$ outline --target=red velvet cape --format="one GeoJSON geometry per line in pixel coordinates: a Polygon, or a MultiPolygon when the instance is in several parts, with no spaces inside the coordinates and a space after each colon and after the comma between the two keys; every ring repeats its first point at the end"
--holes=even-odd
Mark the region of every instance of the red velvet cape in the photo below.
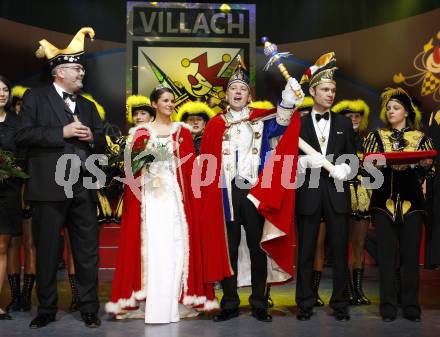
{"type": "MultiPolygon", "coordinates": [[[[211,119],[207,125],[202,139],[201,150],[201,174],[203,182],[207,177],[207,166],[203,159],[203,155],[212,155],[216,158],[215,177],[212,183],[202,188],[202,209],[201,214],[204,257],[204,263],[205,281],[210,282],[218,281],[231,276],[233,273],[229,259],[227,233],[224,216],[222,193],[219,184],[221,173],[222,147],[222,140],[226,127],[224,119],[221,114],[211,119]]],[[[294,190],[284,188],[281,183],[282,161],[273,163],[273,180],[271,189],[263,188],[259,182],[249,192],[260,201],[258,211],[269,221],[281,231],[286,234],[282,236],[262,243],[263,248],[287,274],[293,275],[294,237],[293,221],[294,215],[294,190]]],[[[296,156],[289,176],[293,182],[296,175],[296,160],[298,149],[298,139],[301,122],[299,116],[295,113],[276,149],[276,153],[281,156],[290,154],[296,156]]],[[[275,113],[276,110],[255,109],[250,112],[250,120],[256,120],[275,113]]],[[[268,165],[266,164],[260,176],[264,175],[268,165]]]]}
{"type": "MultiPolygon", "coordinates": [[[[117,313],[110,309],[112,304],[123,303],[119,307],[127,309],[134,306],[135,302],[132,298],[141,299],[146,296],[141,294],[142,289],[141,278],[141,204],[128,185],[124,185],[123,208],[116,266],[112,289],[111,304],[106,306],[107,311],[117,313]]],[[[177,176],[184,200],[184,209],[188,225],[189,245],[189,266],[187,283],[188,287],[185,297],[195,296],[199,298],[205,297],[211,302],[214,298],[214,292],[211,284],[204,284],[203,279],[202,254],[199,217],[200,201],[194,197],[191,188],[191,178],[194,165],[197,165],[194,147],[191,134],[186,128],[180,127],[172,136],[176,146],[174,153],[178,161],[183,158],[189,156],[187,160],[180,165],[181,172],[177,168],[177,176]]],[[[143,149],[149,138],[148,130],[141,128],[136,131],[133,148],[143,149]]],[[[203,304],[194,302],[194,305],[203,304]]]]}

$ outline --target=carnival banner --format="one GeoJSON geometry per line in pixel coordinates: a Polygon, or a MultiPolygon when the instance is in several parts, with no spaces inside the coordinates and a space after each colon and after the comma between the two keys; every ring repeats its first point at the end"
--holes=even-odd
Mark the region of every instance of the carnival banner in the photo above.
{"type": "Polygon", "coordinates": [[[219,111],[223,108],[222,104],[228,79],[236,65],[239,54],[249,70],[251,85],[255,90],[255,5],[240,5],[181,3],[157,3],[127,2],[128,25],[127,32],[127,94],[140,94],[148,96],[155,87],[160,84],[168,86],[174,91],[176,99],[176,112],[180,105],[189,100],[206,100],[214,110],[219,111]]]}

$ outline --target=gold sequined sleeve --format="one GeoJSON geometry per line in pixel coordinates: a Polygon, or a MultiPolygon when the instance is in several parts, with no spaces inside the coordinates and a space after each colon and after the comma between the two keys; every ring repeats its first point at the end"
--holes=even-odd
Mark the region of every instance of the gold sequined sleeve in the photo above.
{"type": "Polygon", "coordinates": [[[365,153],[376,152],[380,152],[379,148],[378,137],[377,133],[378,132],[375,131],[371,132],[365,137],[364,142],[364,149],[365,153]]]}
{"type": "MultiPolygon", "coordinates": [[[[422,151],[431,150],[435,149],[432,141],[430,137],[424,136],[419,145],[418,149],[422,151]]],[[[435,174],[437,170],[437,164],[434,158],[434,161],[432,165],[424,168],[425,172],[426,177],[433,177],[435,174]]]]}
{"type": "Polygon", "coordinates": [[[432,141],[429,137],[425,136],[424,136],[421,142],[420,142],[418,150],[423,151],[429,150],[433,150],[434,148],[433,142],[432,141]]]}

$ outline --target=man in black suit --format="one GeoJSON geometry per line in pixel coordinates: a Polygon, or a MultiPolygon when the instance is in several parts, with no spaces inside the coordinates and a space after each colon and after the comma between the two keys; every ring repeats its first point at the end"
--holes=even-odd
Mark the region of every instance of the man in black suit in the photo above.
{"type": "Polygon", "coordinates": [[[93,176],[86,168],[85,161],[91,153],[103,153],[105,146],[105,139],[102,123],[94,104],[76,93],[83,87],[82,83],[85,72],[83,65],[84,35],[89,34],[92,38],[94,33],[91,28],[82,28],[65,50],[59,50],[45,40],[40,41],[41,46],[37,55],[48,57],[54,82],[46,87],[29,90],[24,97],[19,126],[16,135],[16,141],[19,146],[27,148],[29,179],[26,192],[27,198],[33,205],[33,232],[37,253],[37,294],[39,301],[38,314],[30,324],[30,328],[40,328],[55,320],[57,308],[57,281],[56,277],[61,226],[66,225],[69,231],[74,260],[79,293],[79,310],[87,327],[98,327],[101,321],[97,315],[99,307],[97,292],[98,280],[98,258],[99,236],[96,214],[96,190],[84,188],[83,178],[93,176]],[[63,186],[59,185],[60,181],[79,175],[78,181],[73,184],[67,195],[63,186]],[[77,164],[60,165],[62,155],[75,156],[77,164]]]}
{"type": "Polygon", "coordinates": [[[300,133],[300,137],[314,148],[320,154],[312,155],[305,155],[300,153],[298,161],[298,183],[303,182],[296,192],[296,220],[298,235],[298,257],[297,270],[296,301],[299,308],[297,315],[298,320],[309,320],[312,314],[312,309],[316,301],[316,293],[312,288],[312,276],[314,256],[321,218],[326,222],[328,238],[333,255],[333,290],[330,305],[334,311],[334,315],[337,320],[350,320],[347,308],[349,304],[347,289],[348,283],[347,255],[349,215],[351,210],[350,199],[350,191],[346,181],[352,171],[345,161],[338,164],[338,156],[349,154],[355,155],[355,139],[351,121],[344,116],[332,113],[330,109],[334,101],[336,90],[336,83],[333,78],[335,58],[333,53],[329,53],[320,57],[304,76],[301,83],[309,83],[309,91],[314,101],[311,113],[303,117],[300,133]],[[324,162],[324,155],[336,166],[330,174],[321,168],[324,162]]]}

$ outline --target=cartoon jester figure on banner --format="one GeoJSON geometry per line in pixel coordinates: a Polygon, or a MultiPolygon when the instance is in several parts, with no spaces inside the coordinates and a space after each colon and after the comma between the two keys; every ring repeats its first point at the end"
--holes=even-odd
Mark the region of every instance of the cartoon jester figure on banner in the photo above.
{"type": "MultiPolygon", "coordinates": [[[[398,84],[402,83],[408,86],[414,87],[421,84],[421,96],[425,96],[432,95],[435,102],[440,102],[440,47],[437,40],[437,45],[433,44],[435,38],[431,38],[424,46],[422,51],[414,57],[413,64],[415,68],[419,72],[413,75],[404,76],[401,72],[393,76],[393,81],[398,84]]],[[[440,40],[440,32],[438,32],[435,39],[440,40]]]]}

